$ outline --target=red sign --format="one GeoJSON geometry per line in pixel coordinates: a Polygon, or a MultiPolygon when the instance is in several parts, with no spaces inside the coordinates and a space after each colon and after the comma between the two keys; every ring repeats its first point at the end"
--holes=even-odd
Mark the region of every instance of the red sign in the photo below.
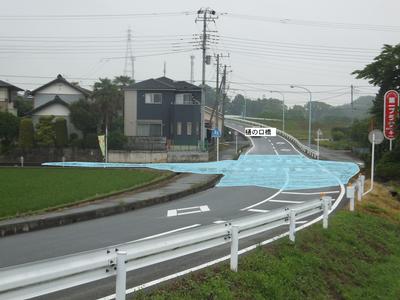
{"type": "Polygon", "coordinates": [[[398,117],[399,100],[399,96],[398,92],[393,90],[390,90],[385,93],[384,100],[384,125],[383,123],[384,133],[385,137],[390,140],[395,139],[396,135],[396,129],[398,117]]]}

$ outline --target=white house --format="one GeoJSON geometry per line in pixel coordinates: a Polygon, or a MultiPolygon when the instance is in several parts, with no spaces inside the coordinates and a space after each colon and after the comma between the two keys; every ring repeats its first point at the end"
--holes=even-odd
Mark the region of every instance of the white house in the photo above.
{"type": "Polygon", "coordinates": [[[33,123],[36,124],[41,116],[48,116],[52,115],[56,117],[61,117],[65,118],[67,122],[68,134],[74,133],[81,134],[73,125],[70,120],[70,114],[69,105],[81,99],[89,100],[92,92],[77,85],[69,82],[59,74],[56,79],[32,91],[31,93],[33,97],[33,109],[31,112],[33,123]]]}

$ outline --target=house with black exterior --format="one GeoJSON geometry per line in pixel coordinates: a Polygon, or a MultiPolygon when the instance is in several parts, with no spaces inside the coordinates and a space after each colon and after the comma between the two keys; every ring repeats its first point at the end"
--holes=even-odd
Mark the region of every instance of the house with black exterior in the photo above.
{"type": "Polygon", "coordinates": [[[164,137],[168,145],[197,145],[200,138],[200,132],[201,116],[200,112],[201,94],[201,88],[184,81],[175,81],[166,77],[161,77],[156,79],[149,79],[135,84],[125,89],[124,94],[124,132],[127,137],[164,137]]]}

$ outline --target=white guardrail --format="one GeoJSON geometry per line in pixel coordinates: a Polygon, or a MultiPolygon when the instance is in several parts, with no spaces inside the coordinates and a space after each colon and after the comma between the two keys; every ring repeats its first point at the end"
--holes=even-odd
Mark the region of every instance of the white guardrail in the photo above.
{"type": "MultiPolygon", "coordinates": [[[[293,143],[304,153],[313,158],[317,159],[319,155],[318,152],[303,144],[297,139],[291,135],[281,130],[277,129],[277,134],[278,134],[282,136],[293,143]]],[[[255,126],[260,127],[272,127],[265,124],[244,119],[243,119],[239,117],[230,116],[226,116],[226,119],[231,120],[232,120],[246,124],[255,126]]]]}
{"type": "Polygon", "coordinates": [[[332,197],[322,197],[322,199],[314,200],[301,204],[275,210],[268,213],[258,214],[238,219],[231,223],[216,224],[205,226],[185,232],[178,233],[146,240],[131,242],[119,245],[46,260],[8,267],[0,269],[0,299],[26,299],[43,295],[103,279],[116,276],[116,299],[125,299],[126,287],[126,272],[138,269],[183,256],[229,243],[231,244],[231,269],[237,272],[238,264],[238,249],[239,239],[264,232],[282,226],[289,226],[289,239],[295,241],[296,220],[303,219],[316,214],[323,214],[323,227],[328,228],[328,216],[331,209],[332,197]]]}

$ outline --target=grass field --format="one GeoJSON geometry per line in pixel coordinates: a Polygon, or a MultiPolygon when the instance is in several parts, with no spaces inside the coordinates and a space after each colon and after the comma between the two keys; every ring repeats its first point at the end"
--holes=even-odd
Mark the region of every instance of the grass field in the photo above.
{"type": "Polygon", "coordinates": [[[394,299],[400,299],[400,202],[391,196],[383,186],[377,185],[375,191],[366,197],[361,206],[357,204],[355,213],[341,211],[331,217],[328,230],[323,230],[321,224],[317,224],[296,234],[296,244],[291,244],[287,239],[276,242],[270,246],[259,248],[246,256],[239,257],[239,273],[232,273],[226,263],[197,273],[148,293],[142,292],[135,295],[135,299],[394,299]]]}
{"type": "Polygon", "coordinates": [[[168,173],[164,172],[141,170],[115,169],[84,169],[50,168],[0,168],[0,218],[5,218],[72,204],[78,202],[92,199],[97,197],[140,186],[150,182],[164,178],[168,173]]]}

